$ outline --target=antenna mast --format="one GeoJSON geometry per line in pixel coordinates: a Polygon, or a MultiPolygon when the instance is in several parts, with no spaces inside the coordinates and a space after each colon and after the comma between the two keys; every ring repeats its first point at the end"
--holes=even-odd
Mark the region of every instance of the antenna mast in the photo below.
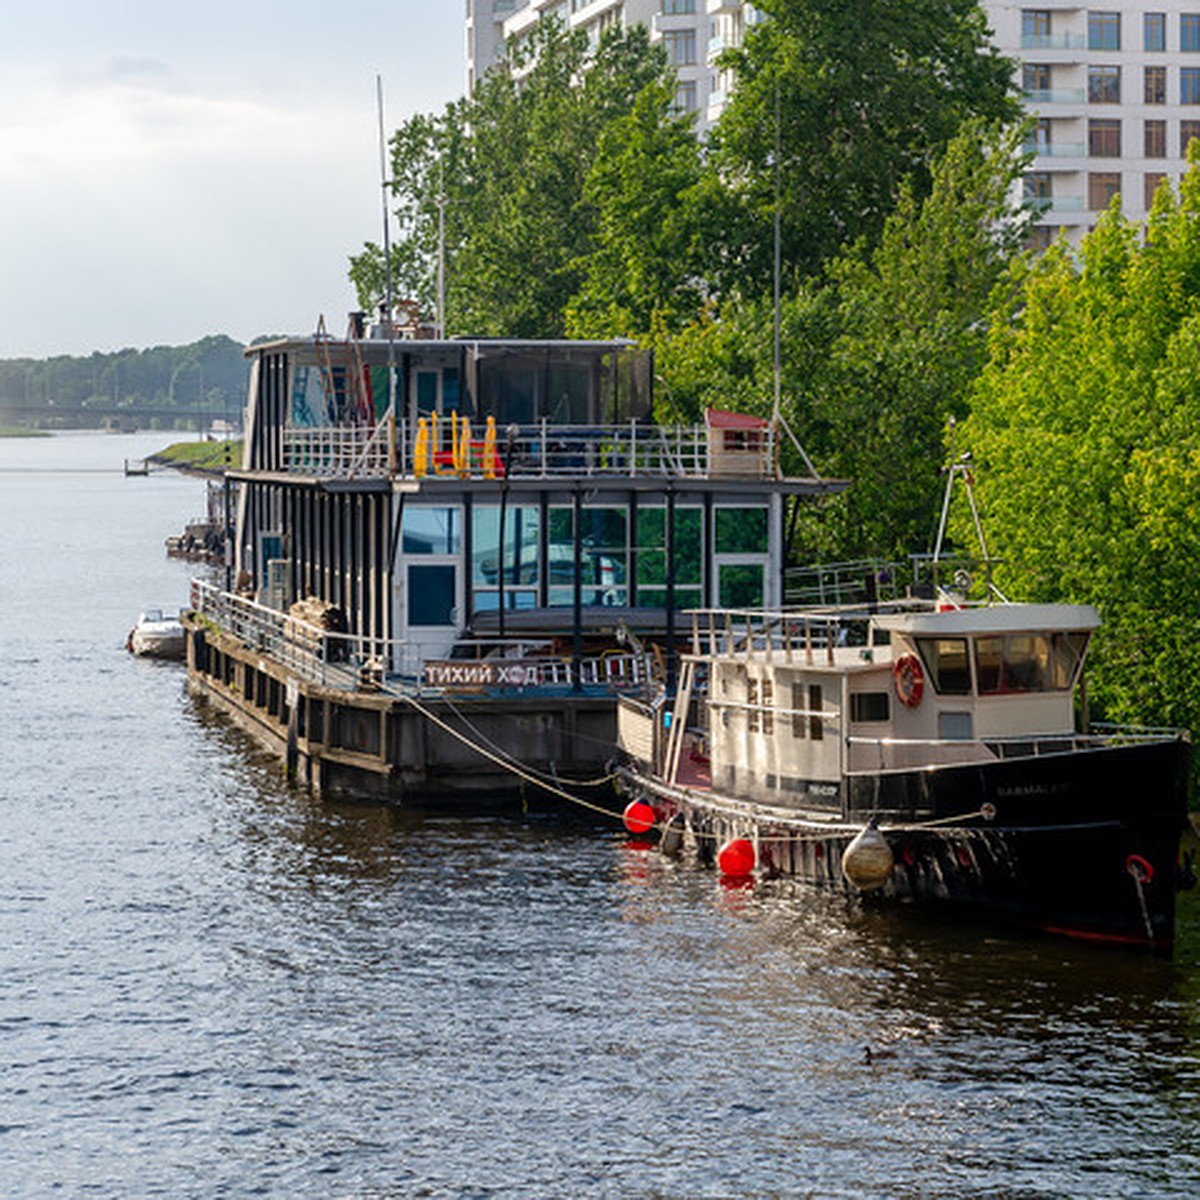
{"type": "Polygon", "coordinates": [[[390,183],[387,160],[387,144],[384,115],[383,85],[381,76],[377,75],[377,110],[378,114],[383,245],[385,273],[385,299],[388,345],[388,409],[387,413],[390,468],[394,477],[396,462],[396,386],[394,308],[390,237],[389,200],[390,183]]]}

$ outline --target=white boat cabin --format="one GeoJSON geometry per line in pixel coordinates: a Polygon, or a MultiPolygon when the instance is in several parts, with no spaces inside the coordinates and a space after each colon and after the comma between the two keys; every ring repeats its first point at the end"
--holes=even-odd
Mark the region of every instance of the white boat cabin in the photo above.
{"type": "Polygon", "coordinates": [[[834,807],[846,775],[900,771],[1001,757],[1009,744],[1072,737],[1075,727],[1074,691],[1098,613],[1086,605],[1001,605],[940,611],[884,611],[852,620],[836,613],[695,613],[693,654],[685,661],[678,712],[685,712],[698,671],[707,671],[706,715],[701,717],[713,789],[775,804],[834,807]]]}

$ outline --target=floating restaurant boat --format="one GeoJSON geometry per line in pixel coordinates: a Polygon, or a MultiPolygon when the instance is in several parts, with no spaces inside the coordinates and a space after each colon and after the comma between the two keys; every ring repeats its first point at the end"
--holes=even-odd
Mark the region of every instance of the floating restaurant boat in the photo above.
{"type": "Polygon", "coordinates": [[[154,608],[142,612],[128,637],[126,645],[128,650],[137,656],[181,660],[185,651],[185,633],[179,617],[167,615],[162,609],[154,608]]]}
{"type": "Polygon", "coordinates": [[[647,690],[652,672],[673,684],[679,610],[715,604],[779,604],[789,502],[842,489],[842,482],[782,474],[782,426],[750,415],[711,411],[701,426],[664,426],[653,421],[653,359],[630,342],[442,338],[386,315],[371,329],[356,315],[344,339],[318,333],[253,346],[243,463],[226,475],[238,488],[234,562],[224,587],[197,581],[187,619],[189,682],[281,753],[297,776],[316,785],[389,794],[487,792],[602,774],[616,739],[616,697],[647,690]]]}
{"type": "Polygon", "coordinates": [[[676,853],[687,843],[729,875],[787,876],[897,901],[919,902],[1062,934],[1171,952],[1181,834],[1186,826],[1190,746],[1182,733],[1109,728],[1077,733],[1074,698],[1098,614],[1089,606],[968,602],[939,589],[929,598],[782,611],[710,609],[691,614],[691,641],[675,699],[620,698],[621,785],[633,796],[626,820],[641,828],[661,827],[663,849],[676,853]]]}

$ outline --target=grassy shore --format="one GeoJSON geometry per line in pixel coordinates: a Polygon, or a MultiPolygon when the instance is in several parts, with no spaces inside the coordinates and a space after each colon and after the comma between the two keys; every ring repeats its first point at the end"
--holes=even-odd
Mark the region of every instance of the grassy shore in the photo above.
{"type": "Polygon", "coordinates": [[[6,425],[0,424],[0,437],[11,438],[25,438],[48,437],[53,435],[47,431],[20,426],[6,425]]]}
{"type": "Polygon", "coordinates": [[[218,441],[187,441],[170,445],[150,456],[150,460],[157,464],[207,474],[220,473],[227,466],[239,466],[242,458],[242,443],[218,441]]]}

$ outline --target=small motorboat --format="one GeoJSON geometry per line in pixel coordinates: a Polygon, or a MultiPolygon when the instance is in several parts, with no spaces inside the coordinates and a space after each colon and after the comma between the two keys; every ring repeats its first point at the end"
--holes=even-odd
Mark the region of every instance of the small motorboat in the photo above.
{"type": "Polygon", "coordinates": [[[141,613],[127,640],[126,648],[137,656],[182,660],[185,648],[185,633],[177,615],[171,615],[158,608],[150,608],[141,613]]]}

